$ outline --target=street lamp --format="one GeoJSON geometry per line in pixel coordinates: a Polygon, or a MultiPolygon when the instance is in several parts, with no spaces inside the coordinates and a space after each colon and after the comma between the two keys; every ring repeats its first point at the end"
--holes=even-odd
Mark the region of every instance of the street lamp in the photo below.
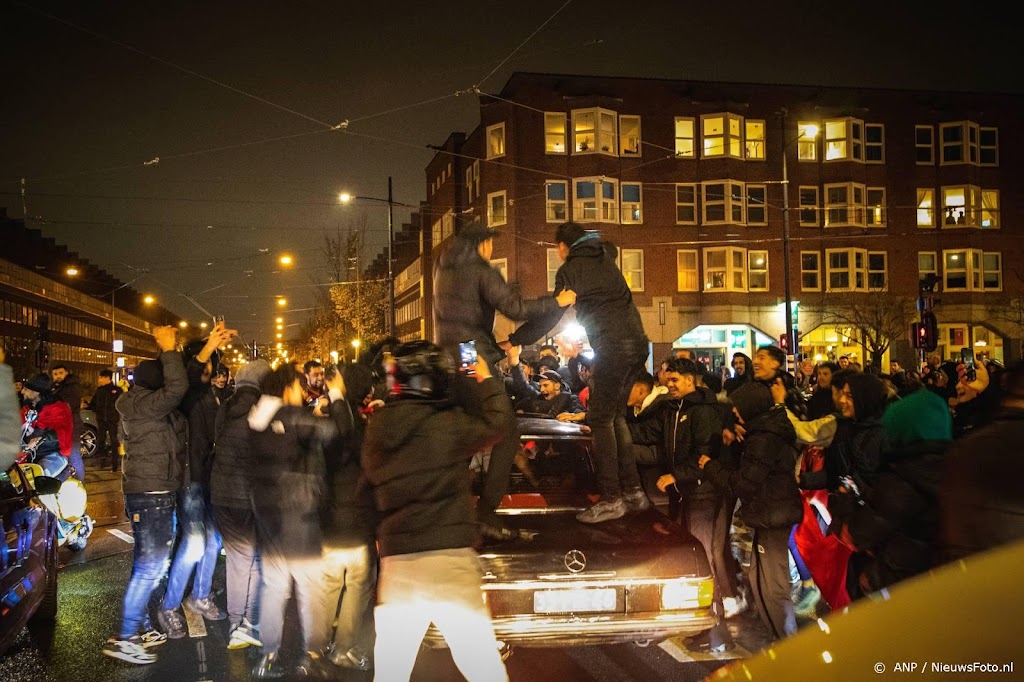
{"type": "Polygon", "coordinates": [[[183,320],[179,322],[179,327],[182,329],[186,329],[188,326],[188,322],[184,320],[183,320]]]}
{"type": "Polygon", "coordinates": [[[283,307],[287,305],[287,299],[283,298],[284,297],[279,297],[277,300],[277,304],[279,307],[283,307]]]}
{"type": "Polygon", "coordinates": [[[293,260],[292,256],[287,254],[282,254],[279,259],[279,263],[283,266],[290,266],[293,264],[293,260]]]}
{"type": "Polygon", "coordinates": [[[71,276],[76,276],[79,274],[79,270],[76,268],[72,266],[73,267],[68,267],[65,272],[66,272],[66,275],[71,276]]]}
{"type": "Polygon", "coordinates": [[[150,295],[146,295],[143,299],[144,304],[148,305],[152,305],[156,302],[156,298],[154,296],[150,295]]]}

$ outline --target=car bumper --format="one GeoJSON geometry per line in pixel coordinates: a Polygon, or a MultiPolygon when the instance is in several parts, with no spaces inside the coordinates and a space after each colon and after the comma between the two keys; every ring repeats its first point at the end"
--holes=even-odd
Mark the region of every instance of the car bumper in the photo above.
{"type": "MultiPolygon", "coordinates": [[[[492,618],[496,639],[506,644],[542,646],[555,645],[589,645],[666,639],[670,637],[692,635],[707,630],[716,624],[717,620],[708,608],[688,611],[656,614],[606,614],[590,616],[551,616],[529,615],[492,618]]],[[[424,644],[433,648],[445,647],[443,635],[432,626],[424,638],[424,644]]]]}

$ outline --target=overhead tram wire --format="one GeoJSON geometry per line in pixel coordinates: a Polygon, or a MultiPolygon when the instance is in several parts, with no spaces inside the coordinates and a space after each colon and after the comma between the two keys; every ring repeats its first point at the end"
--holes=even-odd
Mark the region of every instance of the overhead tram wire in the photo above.
{"type": "Polygon", "coordinates": [[[572,0],[567,0],[523,41],[504,59],[500,62],[485,76],[472,87],[478,88],[492,76],[549,23],[566,7],[571,4],[572,0]]]}

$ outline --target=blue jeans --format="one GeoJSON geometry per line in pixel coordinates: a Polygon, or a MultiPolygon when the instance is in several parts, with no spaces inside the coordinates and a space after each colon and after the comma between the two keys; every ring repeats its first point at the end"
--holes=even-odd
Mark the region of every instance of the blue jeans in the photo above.
{"type": "MultiPolygon", "coordinates": [[[[85,479],[85,467],[80,448],[80,439],[77,434],[73,439],[71,450],[69,457],[69,463],[75,470],[75,477],[84,483],[85,479]]],[[[76,429],[75,433],[78,433],[76,429]]]]}
{"type": "Polygon", "coordinates": [[[221,548],[221,537],[213,520],[210,506],[202,486],[195,484],[179,493],[179,509],[182,519],[182,533],[170,570],[167,588],[163,602],[163,610],[177,608],[181,603],[190,578],[195,570],[192,593],[195,598],[201,600],[209,596],[213,575],[221,548]]]}
{"type": "Polygon", "coordinates": [[[134,559],[132,573],[125,593],[123,615],[120,637],[125,639],[137,634],[145,623],[149,623],[148,604],[151,596],[167,572],[176,529],[175,498],[171,493],[156,494],[138,493],[125,494],[125,511],[132,524],[134,540],[134,559]]]}

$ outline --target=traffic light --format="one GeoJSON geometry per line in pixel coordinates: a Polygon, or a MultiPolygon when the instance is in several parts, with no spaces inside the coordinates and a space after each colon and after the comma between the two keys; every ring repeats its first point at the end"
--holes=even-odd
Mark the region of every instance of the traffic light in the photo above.
{"type": "Polygon", "coordinates": [[[788,353],[790,349],[789,338],[789,333],[782,333],[779,338],[779,345],[780,349],[788,353]]]}
{"type": "Polygon", "coordinates": [[[928,352],[933,352],[938,347],[938,337],[937,320],[933,312],[927,311],[922,313],[921,322],[916,322],[911,325],[911,339],[914,347],[918,349],[922,349],[928,352]]]}

